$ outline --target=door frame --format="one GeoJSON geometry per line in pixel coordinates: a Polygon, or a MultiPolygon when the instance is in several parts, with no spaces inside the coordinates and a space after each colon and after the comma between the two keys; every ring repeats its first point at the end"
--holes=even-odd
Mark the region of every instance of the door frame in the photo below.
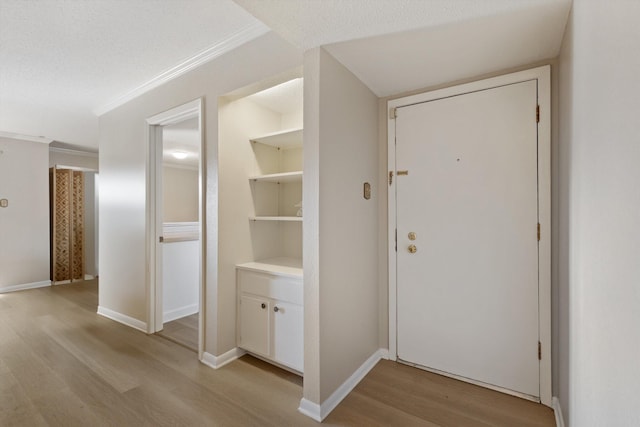
{"type": "Polygon", "coordinates": [[[550,158],[551,126],[551,104],[550,65],[531,69],[401,98],[388,101],[388,173],[393,175],[388,191],[388,252],[389,292],[388,296],[389,322],[389,356],[391,360],[397,360],[397,303],[396,216],[396,194],[395,115],[398,108],[440,99],[531,80],[537,80],[538,104],[540,108],[538,128],[538,219],[541,227],[538,250],[539,328],[539,340],[541,344],[540,377],[540,402],[548,406],[552,406],[551,349],[551,171],[550,158]]]}
{"type": "Polygon", "coordinates": [[[147,315],[148,333],[154,333],[162,330],[163,320],[162,263],[162,250],[159,240],[163,233],[162,208],[162,185],[157,185],[162,179],[162,171],[163,155],[161,147],[162,141],[162,127],[180,122],[192,118],[198,117],[199,138],[200,140],[199,155],[198,228],[200,238],[199,245],[199,318],[198,358],[201,358],[203,353],[205,330],[205,313],[204,309],[205,293],[205,266],[206,236],[205,231],[206,207],[204,202],[206,191],[204,129],[204,98],[199,98],[155,115],[146,119],[148,148],[147,165],[147,225],[146,229],[147,243],[147,315]]]}

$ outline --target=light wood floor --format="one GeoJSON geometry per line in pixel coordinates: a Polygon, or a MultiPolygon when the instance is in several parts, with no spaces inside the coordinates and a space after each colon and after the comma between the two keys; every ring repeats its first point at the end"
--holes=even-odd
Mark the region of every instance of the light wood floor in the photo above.
{"type": "MultiPolygon", "coordinates": [[[[248,356],[217,370],[201,365],[192,351],[154,335],[146,335],[95,314],[97,301],[97,284],[93,282],[80,283],[0,295],[0,426],[309,426],[318,424],[297,412],[303,386],[300,378],[248,356]]],[[[554,426],[553,411],[543,406],[383,360],[371,372],[324,422],[332,426],[554,426]]]]}
{"type": "Polygon", "coordinates": [[[191,315],[169,322],[163,323],[163,331],[156,333],[162,337],[173,341],[184,346],[189,349],[196,352],[198,351],[198,331],[199,313],[191,315]]]}

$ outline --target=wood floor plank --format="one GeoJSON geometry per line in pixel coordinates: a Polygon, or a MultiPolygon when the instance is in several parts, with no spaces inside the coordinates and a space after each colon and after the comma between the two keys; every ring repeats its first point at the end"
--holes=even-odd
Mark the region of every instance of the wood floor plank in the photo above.
{"type": "Polygon", "coordinates": [[[41,415],[20,386],[15,378],[9,371],[0,375],[0,426],[45,426],[47,425],[41,415]]]}
{"type": "MultiPolygon", "coordinates": [[[[220,369],[214,370],[198,362],[196,353],[161,337],[142,333],[96,314],[98,286],[96,280],[2,295],[0,306],[0,426],[7,426],[199,426],[316,426],[316,422],[296,411],[302,395],[302,378],[247,355],[220,369]]],[[[544,406],[388,361],[381,361],[323,423],[329,426],[436,426],[473,427],[493,426],[554,427],[553,412],[544,406]]],[[[192,318],[176,324],[176,329],[195,324],[192,318]]]]}

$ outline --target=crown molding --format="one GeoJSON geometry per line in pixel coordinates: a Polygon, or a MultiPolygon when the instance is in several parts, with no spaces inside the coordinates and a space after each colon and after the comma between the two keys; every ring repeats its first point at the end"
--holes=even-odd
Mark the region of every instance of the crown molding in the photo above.
{"type": "Polygon", "coordinates": [[[203,64],[212,60],[270,31],[266,26],[261,23],[256,23],[245,27],[218,43],[202,51],[146,82],[124,94],[117,97],[105,104],[93,110],[96,115],[100,116],[128,102],[143,94],[172,80],[203,64]]]}
{"type": "Polygon", "coordinates": [[[39,143],[50,144],[54,140],[40,136],[33,136],[14,133],[8,132],[0,131],[0,137],[5,138],[20,140],[39,143]]]}
{"type": "Polygon", "coordinates": [[[87,157],[96,158],[100,155],[96,152],[92,152],[76,150],[64,148],[54,147],[49,147],[50,152],[57,152],[57,153],[73,155],[87,157]]]}

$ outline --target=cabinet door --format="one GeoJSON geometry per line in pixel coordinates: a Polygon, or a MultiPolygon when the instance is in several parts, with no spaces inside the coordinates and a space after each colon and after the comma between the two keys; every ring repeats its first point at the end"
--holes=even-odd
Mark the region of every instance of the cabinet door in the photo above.
{"type": "Polygon", "coordinates": [[[261,298],[247,295],[240,295],[240,342],[239,346],[244,349],[268,357],[270,354],[270,321],[271,305],[268,299],[261,298]]]}
{"type": "Polygon", "coordinates": [[[273,357],[275,361],[299,371],[303,371],[304,352],[303,329],[303,307],[299,305],[279,301],[275,301],[273,311],[273,357]]]}

